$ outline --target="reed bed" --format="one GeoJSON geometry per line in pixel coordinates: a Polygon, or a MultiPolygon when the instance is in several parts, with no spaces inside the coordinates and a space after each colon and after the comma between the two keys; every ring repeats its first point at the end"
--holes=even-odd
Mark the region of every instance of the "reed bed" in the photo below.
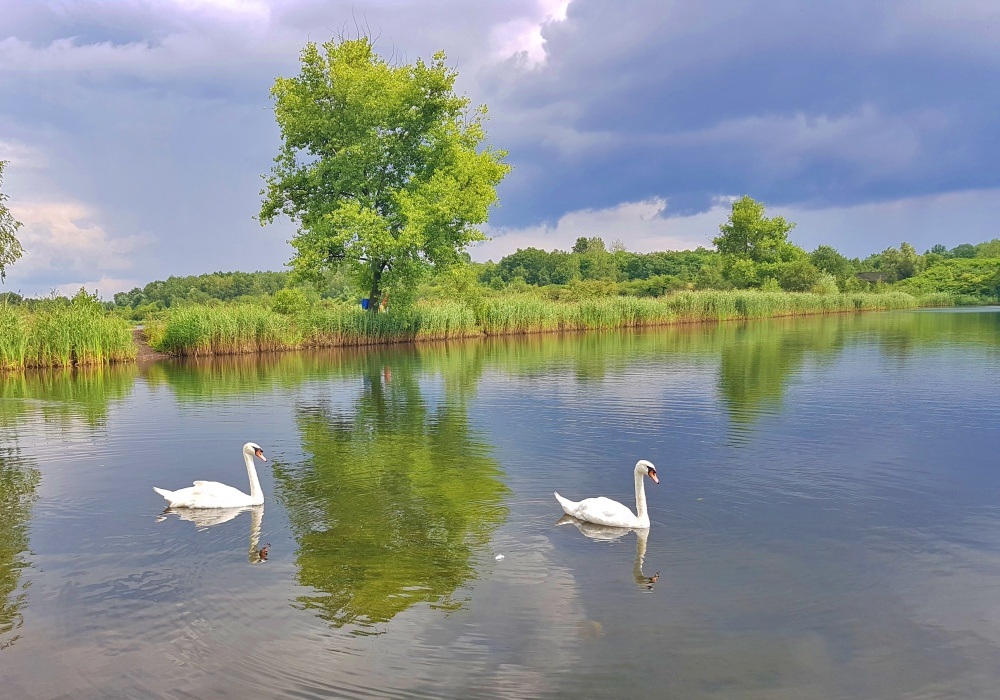
{"type": "Polygon", "coordinates": [[[481,334],[475,326],[475,316],[470,309],[454,301],[432,304],[419,304],[409,310],[371,313],[357,307],[342,305],[317,305],[295,314],[283,314],[258,304],[234,304],[214,307],[192,306],[171,309],[160,321],[149,324],[146,334],[152,347],[171,354],[193,356],[297,349],[303,347],[348,346],[453,338],[481,334]]]}
{"type": "Polygon", "coordinates": [[[277,313],[260,304],[233,304],[222,306],[188,306],[172,308],[164,320],[149,325],[147,333],[151,346],[163,352],[180,355],[236,354],[301,348],[304,339],[301,330],[291,317],[277,313]]]}
{"type": "Polygon", "coordinates": [[[554,301],[530,294],[501,296],[481,299],[474,309],[454,301],[422,302],[407,310],[372,313],[355,306],[319,304],[287,315],[258,304],[235,304],[210,307],[194,306],[171,309],[160,322],[150,324],[146,332],[154,349],[178,355],[234,354],[305,347],[353,346],[480,336],[647,326],[680,323],[762,318],[779,316],[912,308],[918,304],[916,298],[906,293],[809,294],[751,291],[683,291],[659,298],[607,297],[574,301],[554,301]]]}
{"type": "Polygon", "coordinates": [[[898,292],[819,295],[815,294],[748,290],[728,291],[705,290],[680,292],[659,298],[615,297],[586,300],[579,302],[551,302],[534,296],[500,297],[481,302],[477,310],[477,324],[488,335],[643,326],[687,322],[721,321],[794,315],[913,308],[918,301],[910,295],[898,292]]]}
{"type": "Polygon", "coordinates": [[[131,324],[123,319],[109,315],[97,304],[75,303],[68,305],[51,305],[32,311],[13,306],[0,306],[0,370],[17,370],[36,367],[66,367],[74,365],[99,365],[133,360],[137,354],[132,338],[131,324]]]}

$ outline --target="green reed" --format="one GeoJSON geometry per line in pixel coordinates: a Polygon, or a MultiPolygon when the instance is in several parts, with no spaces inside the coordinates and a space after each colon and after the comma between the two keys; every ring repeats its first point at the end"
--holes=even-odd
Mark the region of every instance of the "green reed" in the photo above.
{"type": "Polygon", "coordinates": [[[231,354],[312,347],[361,345],[462,337],[481,333],[475,326],[475,316],[471,310],[456,302],[418,303],[413,309],[373,313],[354,306],[318,304],[293,314],[283,314],[258,304],[233,304],[210,307],[190,306],[171,309],[160,320],[148,324],[147,333],[151,346],[161,351],[179,355],[231,354]]]}
{"type": "Polygon", "coordinates": [[[659,298],[603,297],[571,301],[553,301],[531,293],[480,298],[474,310],[456,301],[420,302],[411,308],[372,313],[354,305],[318,304],[285,314],[258,303],[242,303],[214,306],[189,306],[169,309],[161,319],[146,325],[150,344],[156,349],[178,355],[231,354],[310,347],[367,345],[476,336],[633,327],[679,323],[761,318],[794,315],[911,308],[917,305],[916,297],[903,293],[812,294],[750,290],[722,291],[683,291],[659,298]]]}
{"type": "Polygon", "coordinates": [[[17,370],[32,367],[66,367],[74,365],[90,365],[129,361],[135,358],[136,351],[129,322],[107,313],[97,304],[76,300],[70,304],[48,304],[31,311],[20,307],[8,306],[0,307],[0,369],[17,370]]]}
{"type": "Polygon", "coordinates": [[[164,318],[148,325],[147,336],[152,347],[164,352],[180,355],[233,354],[301,348],[304,339],[299,328],[290,317],[277,313],[262,305],[250,303],[213,306],[187,306],[171,308],[164,318]]]}
{"type": "Polygon", "coordinates": [[[658,325],[681,322],[697,322],[776,317],[790,315],[913,308],[918,301],[910,295],[897,292],[820,295],[816,294],[749,290],[706,290],[680,292],[658,298],[610,297],[583,300],[577,302],[551,301],[530,294],[484,299],[477,308],[477,323],[487,335],[658,325]]]}
{"type": "Polygon", "coordinates": [[[0,307],[0,370],[20,369],[26,366],[26,361],[31,343],[31,328],[26,314],[20,312],[14,307],[4,305],[0,307]]]}

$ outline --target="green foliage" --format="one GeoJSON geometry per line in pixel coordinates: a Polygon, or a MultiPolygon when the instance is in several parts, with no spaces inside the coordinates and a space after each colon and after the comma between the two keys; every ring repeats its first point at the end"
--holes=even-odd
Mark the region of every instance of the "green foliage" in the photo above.
{"type": "Polygon", "coordinates": [[[232,354],[298,348],[302,343],[302,334],[291,317],[254,303],[244,303],[221,306],[190,306],[174,307],[169,310],[164,320],[151,324],[147,331],[152,346],[161,351],[181,355],[232,354]]]}
{"type": "Polygon", "coordinates": [[[295,315],[303,313],[308,309],[310,304],[307,296],[303,290],[295,288],[291,289],[287,288],[276,291],[272,301],[272,309],[279,314],[290,315],[295,315]]]}
{"type": "Polygon", "coordinates": [[[220,272],[195,276],[169,277],[165,280],[150,282],[141,289],[137,287],[128,292],[119,292],[114,295],[114,306],[120,309],[136,311],[131,317],[138,319],[151,311],[157,311],[181,303],[205,303],[210,300],[225,301],[248,298],[260,298],[274,294],[291,283],[290,272],[220,272]]]}
{"type": "Polygon", "coordinates": [[[405,302],[428,267],[446,267],[459,261],[459,253],[470,243],[485,238],[474,226],[483,223],[496,202],[496,187],[509,171],[504,151],[481,147],[485,139],[485,107],[471,110],[467,99],[454,94],[456,72],[446,67],[444,53],[435,54],[431,61],[395,65],[379,57],[367,36],[358,39],[324,43],[321,48],[311,41],[301,53],[301,73],[293,78],[277,78],[271,92],[283,142],[265,189],[259,220],[266,224],[282,213],[297,221],[300,229],[291,242],[296,251],[292,266],[302,274],[312,275],[345,265],[358,287],[367,291],[373,313],[387,289],[398,303],[405,302]]]}
{"type": "Polygon", "coordinates": [[[976,245],[976,258],[1000,258],[1000,238],[990,240],[976,245]]]}
{"type": "Polygon", "coordinates": [[[800,292],[808,291],[818,282],[821,272],[806,258],[800,258],[772,266],[776,277],[782,289],[787,291],[800,292]]]}
{"type": "Polygon", "coordinates": [[[830,274],[838,280],[844,280],[854,275],[857,270],[852,261],[842,255],[834,248],[828,245],[819,245],[809,256],[810,262],[821,272],[830,274]]]}
{"type": "Polygon", "coordinates": [[[463,396],[471,392],[483,369],[471,347],[429,349],[389,359],[377,350],[349,360],[344,376],[364,377],[363,388],[349,405],[310,406],[295,413],[307,459],[298,464],[275,464],[274,472],[278,496],[285,506],[296,542],[295,563],[302,591],[298,602],[337,629],[346,625],[362,635],[411,607],[429,604],[437,609],[454,610],[462,605],[462,586],[476,576],[476,557],[485,555],[490,538],[507,515],[502,469],[468,415],[463,396]],[[438,376],[447,400],[433,401],[422,395],[428,376],[438,376]]]}
{"type": "Polygon", "coordinates": [[[72,301],[62,298],[32,305],[0,306],[0,369],[7,370],[40,367],[100,364],[133,360],[136,354],[131,325],[127,321],[105,311],[95,295],[89,295],[82,288],[72,301]]]}
{"type": "Polygon", "coordinates": [[[954,258],[945,260],[913,277],[897,284],[896,287],[915,294],[927,294],[935,292],[943,292],[954,295],[970,295],[997,298],[1000,294],[1000,258],[985,259],[981,258],[954,258]]]}
{"type": "MultiPolygon", "coordinates": [[[[22,225],[20,221],[15,220],[5,204],[8,198],[4,193],[0,191],[0,283],[5,280],[7,266],[11,265],[23,255],[23,249],[16,236],[17,231],[22,225]]],[[[3,178],[3,171],[8,162],[0,161],[0,186],[2,186],[3,178]]]]}
{"type": "Polygon", "coordinates": [[[720,226],[720,235],[712,240],[720,254],[741,259],[747,259],[759,263],[773,263],[791,259],[796,256],[796,247],[787,241],[788,234],[796,225],[792,222],[786,222],[783,217],[765,218],[765,206],[746,195],[733,202],[729,220],[720,226]]]}
{"type": "Polygon", "coordinates": [[[726,280],[734,287],[738,289],[745,289],[759,286],[762,281],[758,263],[751,259],[732,256],[726,256],[724,264],[724,269],[723,273],[726,280]]]}
{"type": "Polygon", "coordinates": [[[654,275],[647,278],[623,282],[617,285],[619,293],[626,296],[649,297],[658,297],[670,292],[676,291],[687,287],[687,283],[678,277],[670,275],[654,275]]]}
{"type": "Polygon", "coordinates": [[[655,252],[647,254],[627,252],[619,243],[614,252],[607,252],[601,238],[579,238],[570,253],[557,250],[549,252],[535,248],[522,249],[501,259],[499,263],[487,263],[480,266],[480,280],[494,289],[502,289],[517,280],[521,283],[534,286],[561,285],[569,287],[555,293],[560,298],[578,298],[583,287],[578,286],[581,281],[618,282],[617,287],[603,287],[610,294],[653,296],[695,285],[701,279],[707,279],[701,268],[710,265],[709,276],[720,284],[726,284],[717,273],[720,255],[703,247],[696,250],[655,252]]]}
{"type": "Polygon", "coordinates": [[[0,541],[0,652],[15,643],[19,636],[15,632],[23,622],[21,609],[26,601],[26,592],[20,581],[20,574],[26,565],[24,555],[29,549],[30,517],[32,505],[37,498],[37,489],[41,481],[40,471],[21,456],[19,449],[3,446],[0,450],[0,528],[4,534],[0,541]]]}
{"type": "Polygon", "coordinates": [[[963,243],[953,248],[949,253],[952,258],[975,258],[977,254],[976,246],[969,243],[963,243]]]}
{"type": "Polygon", "coordinates": [[[824,295],[831,294],[838,294],[840,291],[836,278],[832,274],[826,273],[820,273],[810,290],[811,293],[824,295]]]}
{"type": "Polygon", "coordinates": [[[304,347],[363,345],[418,340],[454,338],[480,334],[472,310],[463,304],[451,301],[419,302],[414,307],[373,314],[364,312],[359,305],[320,303],[300,307],[293,293],[288,306],[269,307],[251,302],[211,306],[184,306],[171,308],[146,328],[151,346],[161,351],[179,355],[211,355],[298,349],[304,347]]]}

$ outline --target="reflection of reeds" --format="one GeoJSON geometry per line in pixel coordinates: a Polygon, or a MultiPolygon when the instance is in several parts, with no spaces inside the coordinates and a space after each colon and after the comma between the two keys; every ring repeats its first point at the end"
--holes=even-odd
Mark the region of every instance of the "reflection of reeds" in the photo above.
{"type": "Polygon", "coordinates": [[[136,354],[129,323],[121,318],[109,315],[98,305],[84,302],[68,304],[56,304],[46,305],[32,311],[14,306],[0,306],[0,370],[15,370],[33,367],[44,367],[101,364],[131,360],[136,354]]]}
{"type": "Polygon", "coordinates": [[[232,354],[311,347],[348,346],[493,335],[648,326],[684,322],[713,321],[849,311],[898,309],[916,307],[915,297],[900,293],[869,293],[825,295],[744,290],[683,292],[659,298],[611,297],[573,301],[553,301],[529,294],[503,296],[481,300],[474,310],[458,302],[420,303],[408,310],[371,313],[354,306],[317,305],[294,314],[282,314],[258,304],[183,307],[170,310],[163,319],[146,327],[152,346],[160,350],[180,355],[232,354]]]}

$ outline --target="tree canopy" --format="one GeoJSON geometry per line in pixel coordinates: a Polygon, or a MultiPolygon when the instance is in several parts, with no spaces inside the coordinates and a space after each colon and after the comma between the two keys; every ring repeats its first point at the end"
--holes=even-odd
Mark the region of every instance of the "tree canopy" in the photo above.
{"type": "Polygon", "coordinates": [[[507,152],[484,146],[486,107],[471,109],[467,98],[454,94],[455,71],[445,66],[446,54],[437,52],[428,63],[420,59],[413,64],[393,64],[378,56],[370,39],[362,38],[317,44],[310,42],[300,54],[301,72],[296,77],[278,77],[271,90],[283,142],[264,191],[260,220],[266,224],[282,213],[298,222],[298,231],[291,241],[296,252],[291,264],[296,271],[310,277],[326,269],[346,265],[361,289],[368,290],[371,309],[387,290],[404,299],[417,277],[429,267],[445,267],[460,260],[460,253],[469,243],[486,238],[475,226],[485,222],[497,200],[496,187],[511,168],[503,161],[507,152]]]}
{"type": "Polygon", "coordinates": [[[787,240],[788,233],[796,226],[782,217],[765,218],[765,206],[746,195],[733,202],[729,220],[720,226],[720,235],[712,240],[720,253],[738,258],[751,260],[757,263],[771,263],[785,261],[797,256],[789,254],[794,247],[787,240]]]}
{"type": "MultiPolygon", "coordinates": [[[[9,197],[0,191],[0,282],[4,281],[6,276],[6,267],[20,258],[23,253],[23,249],[15,234],[22,224],[14,218],[4,203],[9,197]]],[[[0,186],[2,186],[4,168],[8,161],[0,161],[0,186]]]]}

